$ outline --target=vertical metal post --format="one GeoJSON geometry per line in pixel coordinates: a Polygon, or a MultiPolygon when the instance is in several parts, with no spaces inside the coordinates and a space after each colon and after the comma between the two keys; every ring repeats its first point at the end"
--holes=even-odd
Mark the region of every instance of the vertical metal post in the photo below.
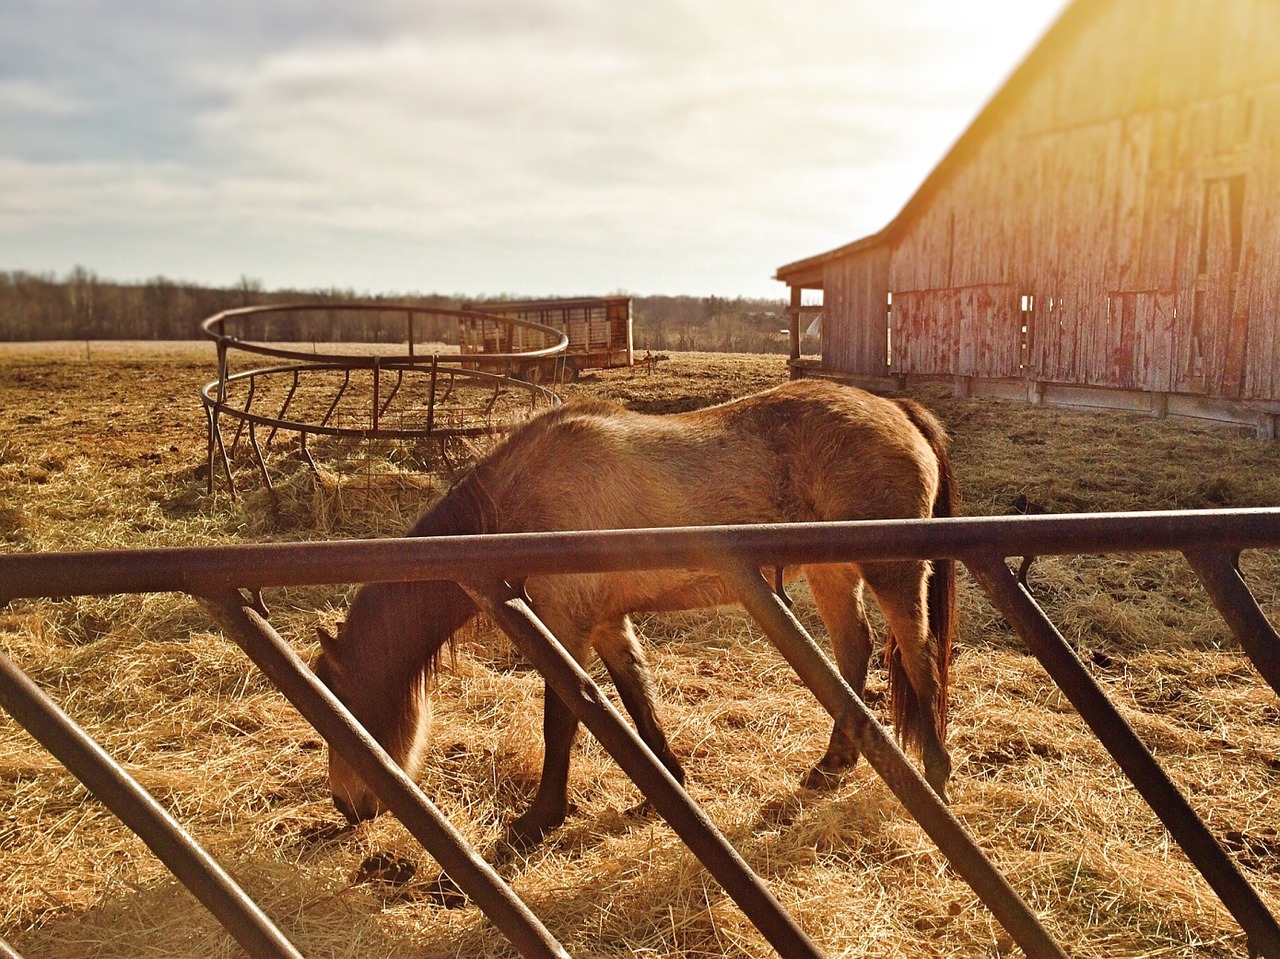
{"type": "Polygon", "coordinates": [[[1235,557],[1220,552],[1206,551],[1186,551],[1184,555],[1208,593],[1212,601],[1263,678],[1280,696],[1280,637],[1265,616],[1240,574],[1235,557]]]}
{"type": "Polygon", "coordinates": [[[1280,959],[1280,927],[1256,892],[1141,741],[1119,713],[1032,596],[999,556],[984,554],[964,557],[964,562],[998,610],[1022,638],[1113,757],[1244,930],[1254,951],[1270,959],[1280,959]]]}
{"type": "MultiPolygon", "coordinates": [[[[297,368],[292,371],[292,381],[291,386],[275,418],[278,421],[282,421],[300,384],[300,372],[297,368]]],[[[270,445],[280,426],[288,424],[278,423],[273,426],[266,440],[266,445],[270,445]]]]}
{"type": "Polygon", "coordinates": [[[0,653],[0,704],[152,850],[183,884],[207,908],[251,956],[301,959],[301,955],[235,882],[149,794],[9,659],[0,653]]]}
{"type": "Polygon", "coordinates": [[[801,355],[801,332],[803,287],[793,285],[790,289],[789,329],[791,370],[791,379],[797,379],[798,375],[795,365],[801,355]]]}
{"type": "Polygon", "coordinates": [[[216,343],[217,361],[217,380],[218,384],[216,394],[218,404],[224,404],[227,399],[228,367],[228,350],[229,338],[221,335],[221,330],[216,343]]]}
{"type": "MultiPolygon", "coordinates": [[[[432,436],[434,429],[434,419],[436,400],[436,392],[438,372],[438,356],[433,355],[431,361],[427,416],[427,435],[432,436]]],[[[452,380],[449,387],[452,388],[452,380]]]]}
{"type": "Polygon", "coordinates": [[[848,685],[778,595],[767,585],[758,568],[737,562],[729,567],[728,576],[747,610],[834,719],[841,723],[860,751],[973,890],[988,907],[1028,957],[1064,959],[1065,955],[1021,897],[1015,892],[848,685]]]}
{"type": "MultiPolygon", "coordinates": [[[[213,432],[214,441],[224,469],[228,484],[228,489],[233,503],[237,498],[237,493],[234,481],[234,475],[219,422],[217,409],[215,407],[210,414],[211,428],[213,432]]],[[[212,478],[213,470],[211,462],[209,490],[211,496],[213,491],[213,482],[212,478]]]]}
{"type": "MultiPolygon", "coordinates": [[[[247,415],[251,410],[251,405],[253,401],[256,388],[257,371],[254,371],[249,378],[249,389],[248,389],[243,412],[247,415]]],[[[235,455],[242,432],[246,421],[245,417],[239,417],[236,431],[231,444],[231,455],[235,455]]]]}
{"type": "Polygon", "coordinates": [[[255,455],[256,460],[265,485],[269,492],[274,492],[274,490],[262,449],[256,437],[256,421],[250,421],[248,430],[251,447],[255,455]]]}
{"type": "Polygon", "coordinates": [[[207,493],[212,496],[214,489],[215,445],[215,428],[214,411],[211,406],[206,405],[206,415],[208,431],[207,440],[207,468],[208,472],[207,493]]]}
{"type": "Polygon", "coordinates": [[[483,861],[441,813],[340,702],[304,665],[298,656],[255,609],[246,605],[239,593],[230,591],[199,597],[232,638],[376,794],[524,957],[535,959],[567,959],[568,953],[491,867],[483,861]]]}
{"type": "Polygon", "coordinates": [[[594,683],[519,595],[503,582],[483,586],[463,585],[482,610],[502,628],[524,655],[533,664],[571,711],[584,723],[770,943],[786,959],[824,956],[820,948],[804,933],[727,840],[665,768],[594,683]]]}

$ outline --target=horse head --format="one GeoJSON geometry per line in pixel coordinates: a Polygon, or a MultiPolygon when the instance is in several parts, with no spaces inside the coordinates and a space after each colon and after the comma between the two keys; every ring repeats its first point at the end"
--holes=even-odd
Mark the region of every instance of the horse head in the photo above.
{"type": "MultiPolygon", "coordinates": [[[[418,773],[430,726],[430,709],[425,670],[400,664],[403,657],[388,656],[383,623],[373,622],[385,618],[365,608],[358,597],[347,622],[339,624],[336,636],[317,626],[322,651],[314,666],[316,675],[411,779],[418,773]]],[[[330,789],[335,806],[352,825],[378,815],[386,809],[380,799],[343,758],[330,747],[328,760],[330,789]]]]}
{"type": "MultiPolygon", "coordinates": [[[[431,712],[428,691],[444,646],[476,611],[460,587],[450,582],[369,583],[358,592],[345,623],[339,626],[337,636],[318,628],[322,651],[315,665],[316,674],[411,779],[418,774],[430,728],[431,712]]],[[[381,801],[348,764],[330,748],[329,775],[334,804],[352,824],[373,817],[385,810],[381,801]]]]}

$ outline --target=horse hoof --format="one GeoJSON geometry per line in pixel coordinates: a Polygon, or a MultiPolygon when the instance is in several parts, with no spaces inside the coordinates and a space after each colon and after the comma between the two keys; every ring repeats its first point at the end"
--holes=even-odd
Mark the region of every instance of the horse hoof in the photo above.
{"type": "Polygon", "coordinates": [[[526,855],[540,845],[545,835],[555,827],[530,826],[522,824],[521,820],[517,819],[507,827],[501,841],[503,861],[509,860],[512,855],[526,855]]]}
{"type": "Polygon", "coordinates": [[[818,791],[831,791],[839,786],[846,770],[842,768],[830,768],[819,765],[812,768],[802,781],[802,787],[809,790],[818,791]]]}
{"type": "Polygon", "coordinates": [[[352,878],[352,884],[378,883],[393,886],[403,886],[412,880],[417,868],[417,863],[407,858],[383,851],[366,858],[352,878]]]}
{"type": "Polygon", "coordinates": [[[941,756],[932,760],[926,755],[924,775],[925,779],[944,804],[948,804],[947,785],[951,777],[952,764],[949,757],[944,752],[941,756]]]}
{"type": "Polygon", "coordinates": [[[943,775],[932,774],[926,769],[924,778],[943,804],[949,804],[947,793],[947,785],[949,780],[949,776],[943,775]]]}

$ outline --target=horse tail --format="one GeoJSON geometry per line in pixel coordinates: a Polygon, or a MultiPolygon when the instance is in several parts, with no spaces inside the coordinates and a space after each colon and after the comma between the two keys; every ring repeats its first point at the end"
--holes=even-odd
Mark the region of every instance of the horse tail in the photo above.
{"type": "MultiPolygon", "coordinates": [[[[955,620],[955,561],[949,557],[933,560],[926,587],[927,617],[933,649],[937,680],[937,698],[934,715],[939,741],[944,743],[948,718],[949,678],[955,620]]],[[[895,400],[929,445],[937,462],[938,484],[931,510],[931,517],[942,518],[956,516],[957,492],[949,451],[949,438],[942,424],[934,414],[913,400],[895,400]]],[[[917,742],[919,737],[916,725],[920,720],[918,699],[905,671],[895,638],[890,631],[886,641],[886,661],[889,673],[890,708],[894,724],[906,744],[917,742]]]]}

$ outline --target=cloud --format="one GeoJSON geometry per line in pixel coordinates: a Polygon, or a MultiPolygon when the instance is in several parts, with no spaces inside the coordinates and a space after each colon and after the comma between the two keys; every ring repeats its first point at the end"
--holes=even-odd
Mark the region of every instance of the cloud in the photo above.
{"type": "MultiPolygon", "coordinates": [[[[865,0],[797,0],[789,5],[665,0],[623,5],[573,0],[382,0],[357,5],[336,1],[147,6],[108,0],[18,0],[0,16],[0,259],[19,248],[55,248],[49,231],[79,221],[101,238],[167,230],[172,248],[199,240],[212,263],[254,256],[236,271],[282,284],[338,269],[325,285],[363,284],[359,277],[386,276],[367,263],[406,264],[406,280],[420,276],[423,257],[449,263],[477,291],[565,287],[715,292],[767,291],[774,267],[876,230],[896,212],[1022,51],[996,60],[976,18],[992,16],[993,0],[957,6],[932,0],[890,7],[865,0]],[[50,9],[66,22],[56,44],[32,24],[49,27],[50,9]],[[6,35],[39,45],[18,52],[6,35]]],[[[1003,19],[1044,23],[1056,0],[1028,1],[1003,19]]],[[[152,262],[133,271],[147,276],[167,268],[152,262]]],[[[163,244],[140,243],[149,256],[163,244]]]]}
{"type": "Polygon", "coordinates": [[[0,81],[0,116],[9,119],[41,117],[65,117],[83,113],[83,103],[75,96],[46,84],[29,79],[19,78],[0,81]]]}

